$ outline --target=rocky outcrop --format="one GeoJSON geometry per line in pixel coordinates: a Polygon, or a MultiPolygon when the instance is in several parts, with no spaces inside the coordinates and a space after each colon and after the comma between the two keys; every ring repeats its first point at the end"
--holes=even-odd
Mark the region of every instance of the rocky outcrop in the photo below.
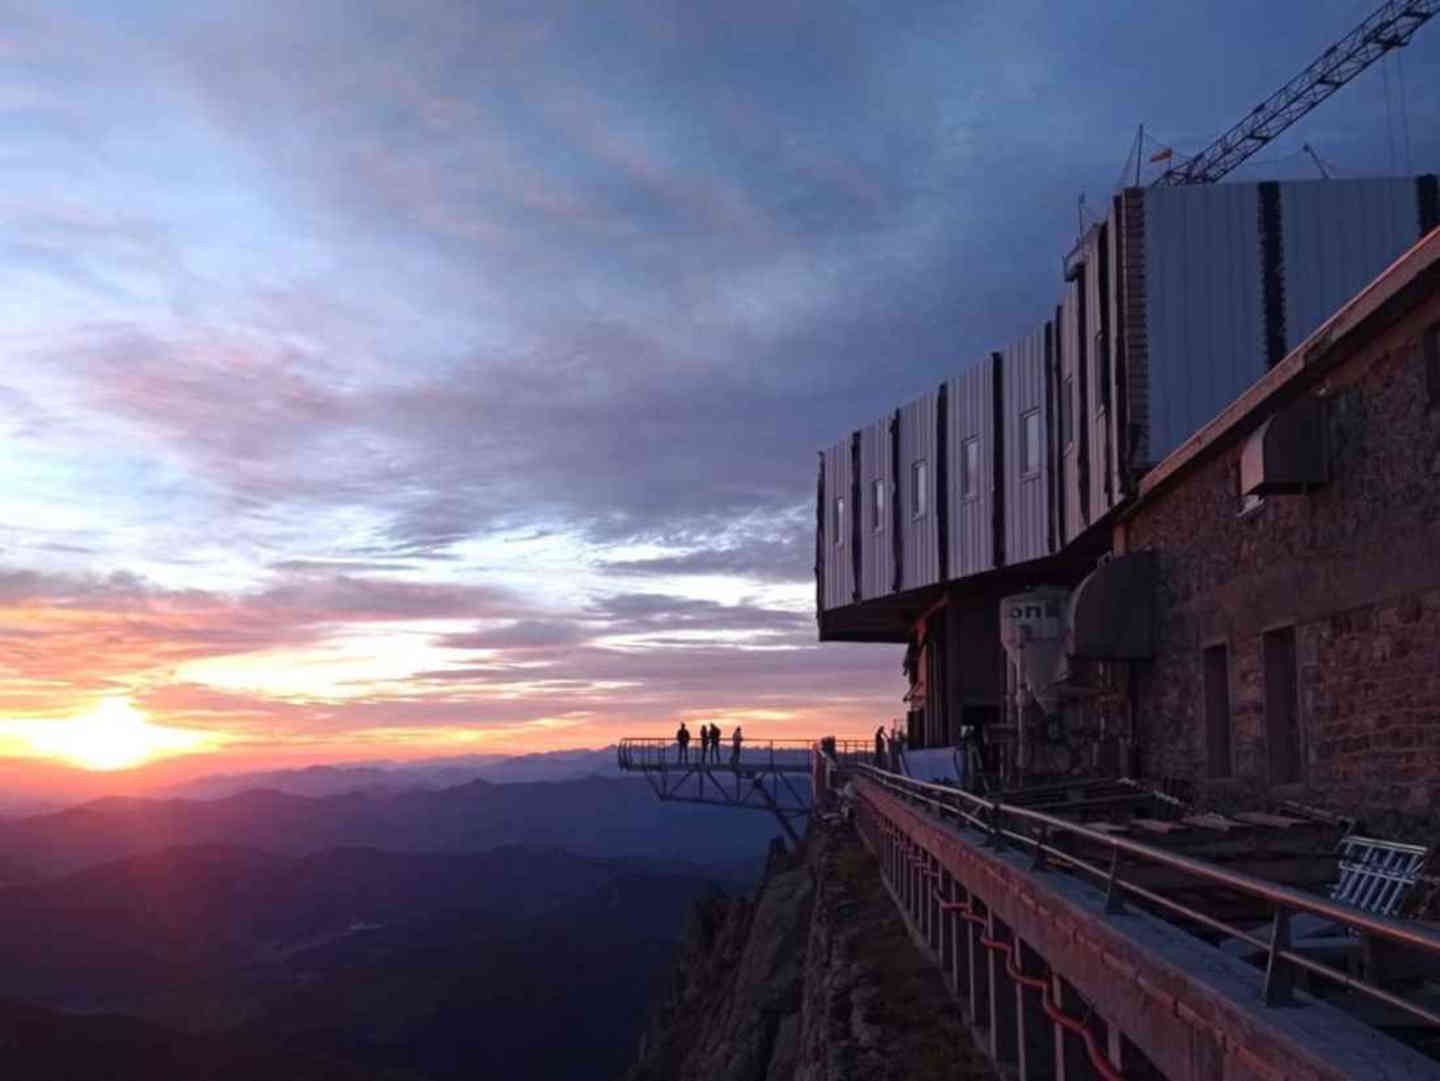
{"type": "Polygon", "coordinates": [[[971,1045],[940,976],[912,944],[882,884],[874,861],[848,827],[815,825],[798,852],[788,856],[776,843],[754,900],[713,896],[698,905],[679,955],[672,992],[657,1008],[626,1081],[952,1081],[992,1076],[979,1053],[971,1045]]]}

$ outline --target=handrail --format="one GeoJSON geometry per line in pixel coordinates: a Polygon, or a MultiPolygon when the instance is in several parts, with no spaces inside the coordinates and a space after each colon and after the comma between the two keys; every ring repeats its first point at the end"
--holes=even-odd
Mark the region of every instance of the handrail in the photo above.
{"type": "MultiPolygon", "coordinates": [[[[808,772],[816,742],[812,739],[757,739],[742,737],[738,764],[753,768],[781,769],[797,772],[808,772]]],[[[686,760],[678,760],[678,742],[672,737],[629,737],[621,739],[617,745],[617,762],[621,769],[650,765],[704,765],[698,730],[690,736],[686,760]]],[[[717,765],[728,765],[734,762],[734,744],[730,735],[722,731],[717,757],[711,760],[717,765]]],[[[857,753],[857,749],[870,746],[866,741],[836,741],[837,752],[849,756],[857,753]]]]}
{"type": "Polygon", "coordinates": [[[1287,948],[1289,944],[1279,924],[1293,911],[1305,912],[1440,957],[1440,936],[1414,924],[1374,915],[1240,872],[1218,867],[1157,847],[1108,834],[1053,815],[981,797],[962,790],[904,777],[858,762],[843,767],[860,773],[886,789],[934,808],[944,817],[959,819],[998,840],[1002,838],[1028,846],[1037,853],[1091,874],[1105,883],[1111,896],[1122,890],[1181,917],[1246,942],[1268,954],[1267,987],[1276,975],[1279,962],[1293,965],[1395,1007],[1432,1024],[1440,1024],[1439,1014],[1287,948]],[[1268,902],[1278,916],[1269,941],[1119,877],[1119,858],[1123,853],[1268,902]],[[1058,834],[1080,838],[1111,851],[1110,867],[1101,867],[1046,842],[1058,834]],[[1023,820],[1042,827],[1039,838],[1005,828],[1005,820],[1023,820]]]}

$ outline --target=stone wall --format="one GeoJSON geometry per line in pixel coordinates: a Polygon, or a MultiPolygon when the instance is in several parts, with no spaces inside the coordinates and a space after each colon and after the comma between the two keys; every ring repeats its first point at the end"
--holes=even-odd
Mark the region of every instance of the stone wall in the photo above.
{"type": "Polygon", "coordinates": [[[1135,671],[1135,706],[1143,774],[1194,779],[1209,798],[1220,803],[1244,792],[1301,799],[1349,812],[1440,816],[1440,409],[1430,404],[1420,340],[1426,327],[1440,321],[1440,295],[1433,290],[1417,307],[1366,342],[1341,365],[1299,389],[1323,400],[1330,481],[1304,494],[1267,496],[1258,506],[1242,509],[1237,476],[1244,435],[1231,438],[1146,499],[1119,530],[1126,550],[1155,549],[1161,565],[1157,659],[1135,671]],[[1295,628],[1301,781],[1277,787],[1271,783],[1266,736],[1264,632],[1287,626],[1295,628]],[[1202,649],[1224,643],[1230,656],[1231,779],[1208,779],[1202,649]]]}

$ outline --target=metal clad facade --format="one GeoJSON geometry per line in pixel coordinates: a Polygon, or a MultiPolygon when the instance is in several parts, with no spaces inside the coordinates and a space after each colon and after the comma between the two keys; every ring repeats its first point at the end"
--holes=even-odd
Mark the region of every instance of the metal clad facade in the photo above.
{"type": "Polygon", "coordinates": [[[851,513],[851,442],[848,438],[824,452],[825,530],[823,601],[827,610],[852,604],[854,586],[851,513]]]}
{"type": "Polygon", "coordinates": [[[947,470],[949,521],[949,569],[951,577],[961,577],[990,569],[993,565],[993,376],[989,360],[973,366],[947,384],[948,411],[947,470]],[[975,449],[974,491],[966,491],[967,445],[973,439],[975,449]]]}
{"type": "Polygon", "coordinates": [[[1150,403],[1149,458],[1158,461],[1208,421],[1266,370],[1260,268],[1259,201],[1255,184],[1222,184],[1150,189],[1145,198],[1146,333],[1150,403]]]}
{"type": "Polygon", "coordinates": [[[892,475],[892,443],[888,418],[868,426],[861,431],[861,546],[862,568],[861,599],[870,599],[890,593],[893,585],[894,566],[892,501],[894,497],[892,475]]]}
{"type": "Polygon", "coordinates": [[[1091,230],[1085,246],[1088,272],[1085,277],[1087,317],[1085,321],[1089,346],[1085,373],[1088,464],[1087,517],[1093,523],[1108,510],[1110,504],[1107,494],[1107,467],[1114,459],[1109,452],[1111,405],[1111,363],[1112,291],[1110,277],[1113,265],[1109,257],[1109,238],[1111,230],[1108,224],[1104,230],[1091,230]],[[1102,245],[1107,249],[1102,256],[1102,245]]]}
{"type": "Polygon", "coordinates": [[[902,589],[907,590],[936,583],[939,579],[936,479],[937,474],[936,445],[937,395],[931,392],[901,408],[900,443],[901,452],[899,505],[901,509],[903,574],[902,589]],[[916,478],[923,475],[923,493],[916,491],[916,478]]]}
{"type": "Polygon", "coordinates": [[[1418,201],[1414,179],[1398,179],[1307,181],[1280,184],[1287,348],[1293,348],[1415,242],[1417,237],[1418,201]]]}
{"type": "Polygon", "coordinates": [[[1084,530],[1079,481],[1079,426],[1081,414],[1078,362],[1080,348],[1078,287],[1072,283],[1066,288],[1061,305],[1061,329],[1057,336],[1061,346],[1059,399],[1060,423],[1057,427],[1061,444],[1063,541],[1068,543],[1084,530]]]}
{"type": "Polygon", "coordinates": [[[1045,330],[1043,326],[1003,352],[1003,367],[1005,523],[1005,552],[1007,565],[1048,555],[1047,499],[1049,480],[1044,434],[1046,426],[1045,395],[1045,330]],[[1033,418],[1035,438],[1030,453],[1025,448],[1027,418],[1033,418]]]}

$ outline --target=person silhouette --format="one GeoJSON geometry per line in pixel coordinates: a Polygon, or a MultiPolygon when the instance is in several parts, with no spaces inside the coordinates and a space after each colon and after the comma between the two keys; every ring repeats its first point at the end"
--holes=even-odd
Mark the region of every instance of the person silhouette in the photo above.
{"type": "Polygon", "coordinates": [[[732,767],[737,769],[740,763],[742,743],[743,739],[741,727],[737,726],[732,733],[732,750],[731,763],[732,767]]]}
{"type": "Polygon", "coordinates": [[[688,746],[690,739],[690,733],[684,722],[682,721],[676,733],[676,739],[678,751],[677,760],[680,763],[688,763],[688,746]]]}

